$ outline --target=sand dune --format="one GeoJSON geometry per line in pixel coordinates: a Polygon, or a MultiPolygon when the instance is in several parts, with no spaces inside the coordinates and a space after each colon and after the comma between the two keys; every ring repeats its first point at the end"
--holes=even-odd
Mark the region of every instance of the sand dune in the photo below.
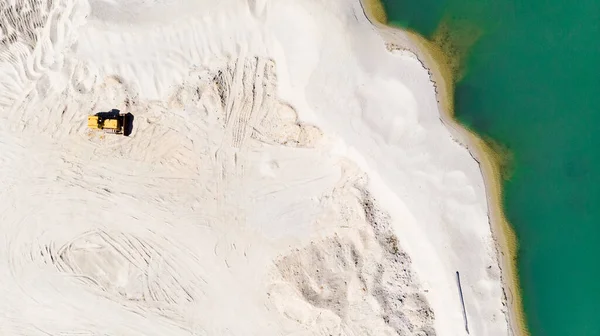
{"type": "Polygon", "coordinates": [[[471,335],[506,335],[508,331],[499,267],[488,221],[485,192],[480,171],[468,152],[454,141],[439,120],[433,85],[421,63],[410,53],[392,52],[365,18],[359,1],[341,0],[267,1],[131,1],[13,0],[0,4],[0,223],[3,235],[0,253],[0,335],[466,335],[455,273],[460,270],[471,335]],[[115,108],[135,115],[133,134],[129,137],[87,131],[86,116],[115,108]]]}

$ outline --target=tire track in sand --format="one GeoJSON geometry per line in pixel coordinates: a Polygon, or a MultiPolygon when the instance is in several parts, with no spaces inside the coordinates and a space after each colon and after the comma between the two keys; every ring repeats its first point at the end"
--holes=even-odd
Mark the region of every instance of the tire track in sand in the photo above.
{"type": "Polygon", "coordinates": [[[224,209],[228,207],[228,203],[236,202],[228,193],[231,183],[238,183],[243,179],[245,160],[247,148],[246,143],[251,134],[250,130],[256,129],[258,120],[260,120],[262,115],[269,113],[264,107],[263,103],[267,94],[265,89],[267,85],[265,81],[266,60],[258,57],[240,57],[229,62],[224,70],[219,70],[214,79],[221,103],[224,107],[225,121],[224,137],[215,155],[215,160],[217,175],[217,187],[219,196],[219,208],[224,209]]]}
{"type": "Polygon", "coordinates": [[[1,117],[14,117],[14,114],[21,110],[23,104],[29,104],[31,99],[39,94],[35,92],[36,81],[53,71],[60,71],[63,66],[63,55],[76,31],[76,25],[85,12],[85,3],[72,0],[18,0],[13,2],[0,1],[0,77],[4,79],[0,84],[0,107],[10,108],[9,114],[1,117]]]}

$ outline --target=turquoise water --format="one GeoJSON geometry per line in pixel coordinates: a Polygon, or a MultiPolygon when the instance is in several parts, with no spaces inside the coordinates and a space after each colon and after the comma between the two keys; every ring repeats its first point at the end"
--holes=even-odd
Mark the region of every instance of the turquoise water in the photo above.
{"type": "Polygon", "coordinates": [[[600,335],[600,104],[600,0],[568,0],[423,0],[419,1],[383,0],[390,23],[411,29],[430,38],[442,20],[446,20],[452,30],[474,25],[483,33],[462,61],[465,76],[457,83],[455,95],[455,112],[459,121],[483,136],[489,137],[507,147],[515,155],[510,177],[504,184],[504,207],[508,219],[515,230],[519,242],[518,267],[528,328],[533,336],[600,335]]]}

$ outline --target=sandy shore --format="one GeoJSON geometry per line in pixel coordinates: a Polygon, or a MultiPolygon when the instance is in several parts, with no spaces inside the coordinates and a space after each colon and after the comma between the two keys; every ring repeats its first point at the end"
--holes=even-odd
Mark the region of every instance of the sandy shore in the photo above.
{"type": "Polygon", "coordinates": [[[442,123],[434,85],[425,66],[413,53],[400,50],[414,46],[414,39],[393,35],[400,49],[386,42],[365,16],[359,0],[264,0],[104,1],[47,0],[0,5],[0,118],[0,228],[3,232],[0,257],[0,334],[17,335],[67,334],[280,336],[345,335],[505,336],[511,330],[489,216],[485,182],[470,152],[451,138],[453,130],[442,123]],[[133,133],[128,137],[92,132],[85,127],[88,114],[115,109],[135,115],[133,133]]]}
{"type": "Polygon", "coordinates": [[[385,24],[387,20],[381,4],[378,0],[361,0],[367,16],[381,34],[391,49],[406,49],[415,54],[423,63],[430,73],[431,80],[435,83],[440,112],[443,122],[451,132],[455,140],[467,148],[475,160],[479,163],[486,185],[486,193],[489,209],[488,215],[495,239],[502,272],[502,280],[505,291],[505,301],[509,307],[511,335],[528,335],[522,303],[516,263],[518,244],[514,231],[505,217],[502,206],[502,180],[498,162],[495,158],[497,154],[476,134],[461,126],[454,117],[453,87],[452,79],[454,75],[448,67],[444,67],[445,57],[439,49],[429,41],[416,33],[390,27],[385,24]]]}

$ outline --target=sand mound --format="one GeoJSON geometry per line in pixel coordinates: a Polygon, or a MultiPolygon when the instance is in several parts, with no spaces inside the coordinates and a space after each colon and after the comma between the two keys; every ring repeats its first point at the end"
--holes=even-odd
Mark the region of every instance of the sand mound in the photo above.
{"type": "Polygon", "coordinates": [[[270,294],[284,315],[306,326],[317,334],[331,332],[335,334],[378,335],[436,335],[433,327],[434,315],[425,298],[412,269],[409,256],[403,252],[389,226],[389,216],[379,208],[364,187],[356,185],[350,190],[335,191],[336,197],[345,201],[343,206],[352,210],[342,212],[338,207],[336,218],[327,219],[349,223],[344,229],[324,239],[313,241],[305,247],[297,248],[276,263],[283,282],[276,284],[270,294]],[[299,311],[297,302],[308,303],[310,308],[299,311]]]}

